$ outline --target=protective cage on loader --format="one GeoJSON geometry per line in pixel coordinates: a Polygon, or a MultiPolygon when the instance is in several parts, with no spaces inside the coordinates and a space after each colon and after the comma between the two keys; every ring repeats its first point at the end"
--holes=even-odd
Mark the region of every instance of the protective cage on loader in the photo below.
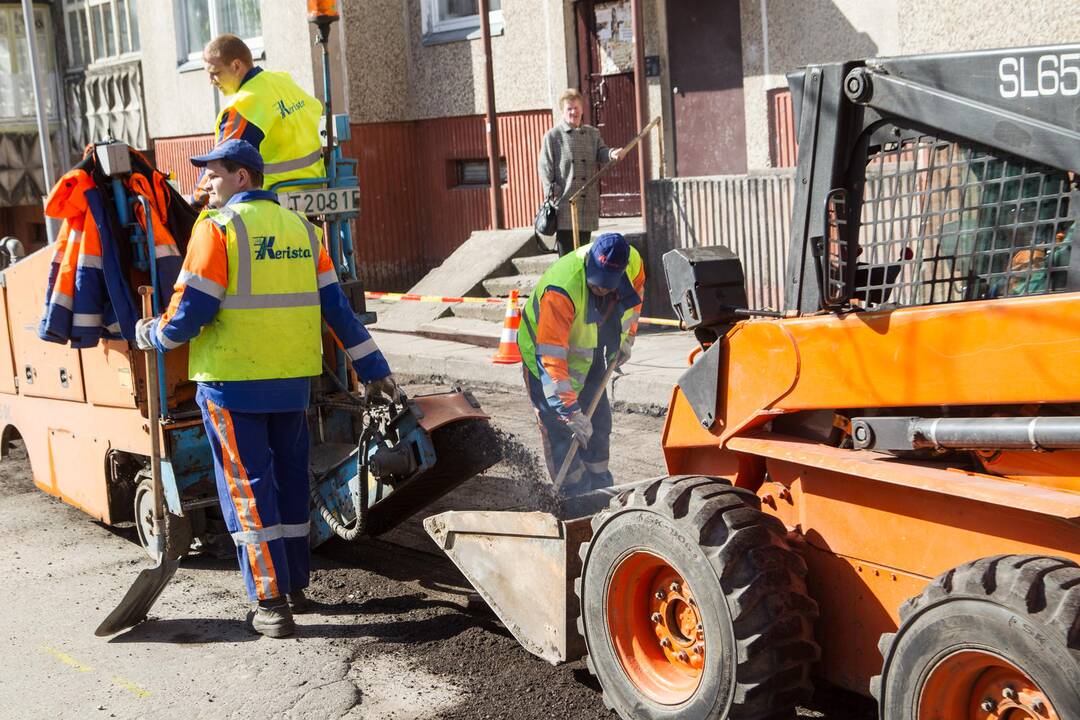
{"type": "Polygon", "coordinates": [[[609,705],[624,718],[791,718],[817,678],[874,698],[884,720],[1060,720],[1080,718],[1080,378],[1080,250],[1075,248],[1080,162],[1080,44],[920,57],[884,58],[807,67],[789,77],[799,128],[799,152],[783,312],[747,309],[741,261],[725,248],[676,249],[664,258],[673,308],[701,342],[672,395],[662,442],[669,476],[617,486],[599,513],[584,500],[562,518],[540,513],[447,513],[427,519],[427,528],[528,650],[555,663],[585,655],[609,705]]]}

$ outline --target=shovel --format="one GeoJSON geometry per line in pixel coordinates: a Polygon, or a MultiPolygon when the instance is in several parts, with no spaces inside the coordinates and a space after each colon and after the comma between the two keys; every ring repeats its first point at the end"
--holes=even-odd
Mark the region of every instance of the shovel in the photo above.
{"type": "MultiPolygon", "coordinates": [[[[571,446],[565,457],[554,482],[556,493],[560,490],[571,465],[580,447],[580,443],[575,435],[571,446]]],[[[591,420],[600,399],[606,391],[608,384],[616,368],[616,363],[613,359],[606,369],[602,379],[600,389],[591,400],[585,414],[586,418],[591,420]]]]}
{"type": "MultiPolygon", "coordinates": [[[[156,351],[150,350],[145,352],[147,383],[148,415],[151,443],[151,467],[153,490],[153,541],[158,563],[155,567],[141,571],[133,584],[119,604],[96,629],[95,636],[109,636],[134,626],[145,619],[149,611],[175,573],[179,565],[179,555],[174,548],[168,548],[164,509],[164,496],[161,473],[159,381],[156,351]]],[[[152,317],[152,287],[142,286],[138,289],[142,299],[144,317],[152,317]]]]}

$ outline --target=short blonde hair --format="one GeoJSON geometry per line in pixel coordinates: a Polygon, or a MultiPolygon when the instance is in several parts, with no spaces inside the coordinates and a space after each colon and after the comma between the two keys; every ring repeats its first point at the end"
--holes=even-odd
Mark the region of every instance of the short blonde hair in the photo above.
{"type": "Polygon", "coordinates": [[[205,46],[203,54],[206,59],[220,62],[226,65],[231,64],[234,60],[238,60],[246,67],[253,67],[253,56],[247,44],[240,38],[231,34],[223,34],[213,39],[205,46]]]}
{"type": "Polygon", "coordinates": [[[571,101],[577,101],[584,105],[584,96],[579,90],[572,88],[568,88],[561,93],[558,100],[558,103],[560,110],[564,109],[567,103],[571,101]]]}

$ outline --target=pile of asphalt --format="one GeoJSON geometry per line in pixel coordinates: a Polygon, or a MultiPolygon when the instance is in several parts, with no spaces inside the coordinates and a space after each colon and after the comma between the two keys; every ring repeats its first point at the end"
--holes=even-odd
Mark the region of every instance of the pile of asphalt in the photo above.
{"type": "Polygon", "coordinates": [[[561,718],[580,720],[607,720],[616,717],[604,707],[597,685],[581,663],[555,667],[525,651],[486,607],[468,609],[469,584],[448,561],[376,541],[355,544],[331,543],[322,555],[354,567],[323,567],[313,570],[309,594],[319,612],[330,612],[341,617],[341,627],[350,629],[340,641],[352,649],[354,666],[361,672],[389,655],[414,667],[451,680],[461,691],[459,703],[437,716],[442,720],[523,720],[561,718]]]}

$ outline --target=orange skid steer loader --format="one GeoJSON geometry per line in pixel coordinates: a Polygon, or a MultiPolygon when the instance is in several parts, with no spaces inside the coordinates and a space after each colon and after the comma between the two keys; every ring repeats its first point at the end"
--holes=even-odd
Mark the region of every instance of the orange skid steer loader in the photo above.
{"type": "Polygon", "coordinates": [[[1080,718],[1080,256],[1074,229],[1080,208],[1080,45],[885,59],[812,66],[789,77],[800,134],[784,312],[748,311],[741,261],[723,247],[674,250],[663,258],[673,308],[701,342],[672,396],[662,441],[669,475],[617,487],[605,508],[559,518],[541,513],[446,513],[428,519],[428,529],[528,649],[554,663],[586,655],[609,705],[626,719],[787,718],[810,691],[812,676],[876,698],[883,720],[1076,720],[1080,718]]]}

